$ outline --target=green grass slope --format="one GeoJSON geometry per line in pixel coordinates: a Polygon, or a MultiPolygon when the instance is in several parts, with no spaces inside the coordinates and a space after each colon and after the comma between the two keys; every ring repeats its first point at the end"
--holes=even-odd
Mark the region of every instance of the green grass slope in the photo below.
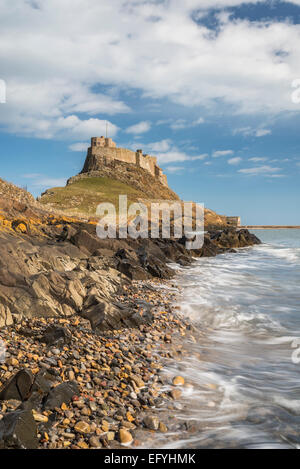
{"type": "Polygon", "coordinates": [[[145,198],[145,194],[141,191],[136,189],[131,186],[120,181],[105,177],[91,177],[74,182],[66,187],[58,187],[47,190],[40,199],[40,203],[49,205],[54,209],[63,210],[66,214],[75,215],[83,215],[94,216],[96,213],[96,209],[99,204],[105,202],[113,203],[118,208],[119,199],[119,195],[127,195],[129,204],[135,202],[141,198],[145,198]]]}

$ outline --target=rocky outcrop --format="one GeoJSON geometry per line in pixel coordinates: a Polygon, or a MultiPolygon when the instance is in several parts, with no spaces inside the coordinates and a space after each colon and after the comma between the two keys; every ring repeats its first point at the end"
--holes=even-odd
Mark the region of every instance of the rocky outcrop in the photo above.
{"type": "Polygon", "coordinates": [[[67,183],[69,185],[76,183],[76,182],[91,178],[100,177],[107,177],[113,180],[117,180],[134,187],[137,190],[141,192],[141,196],[145,198],[153,199],[180,200],[177,194],[169,188],[161,183],[158,179],[151,175],[148,171],[133,165],[120,161],[114,160],[109,163],[102,166],[100,171],[90,168],[88,172],[79,174],[69,179],[67,183]]]}
{"type": "Polygon", "coordinates": [[[102,240],[97,237],[95,225],[84,223],[71,223],[64,226],[48,225],[44,231],[47,234],[44,239],[27,234],[0,233],[0,326],[9,326],[25,317],[69,317],[77,313],[89,320],[93,328],[106,329],[117,328],[126,321],[129,326],[132,312],[120,309],[117,305],[117,295],[125,281],[136,280],[144,280],[153,278],[170,279],[175,272],[167,265],[171,262],[187,265],[192,262],[194,256],[214,256],[229,249],[253,245],[260,241],[246,230],[234,230],[214,231],[206,233],[203,247],[199,250],[191,252],[185,248],[185,240],[142,239],[102,240]]]}
{"type": "MultiPolygon", "coordinates": [[[[137,324],[137,319],[134,315],[134,309],[120,307],[118,303],[118,295],[123,285],[132,280],[144,280],[153,278],[170,279],[174,273],[168,264],[173,261],[185,266],[192,262],[194,256],[212,256],[229,249],[251,245],[260,241],[246,230],[227,229],[222,231],[211,231],[206,234],[204,245],[200,250],[191,252],[186,249],[184,240],[167,239],[122,239],[102,240],[97,237],[95,224],[51,214],[37,204],[31,204],[18,201],[18,191],[16,198],[11,200],[6,199],[1,205],[2,215],[0,222],[0,327],[11,326],[24,318],[47,317],[70,317],[77,314],[89,320],[92,327],[102,330],[133,326],[137,324]]],[[[56,331],[49,331],[49,340],[61,339],[60,333],[56,331]]]]}
{"type": "Polygon", "coordinates": [[[2,198],[5,200],[10,201],[14,200],[22,203],[34,205],[35,204],[35,200],[33,196],[26,190],[18,187],[1,179],[0,180],[0,198],[2,198]]]}
{"type": "Polygon", "coordinates": [[[0,449],[37,449],[38,445],[37,431],[37,427],[31,411],[17,411],[6,414],[0,422],[0,449]]]}

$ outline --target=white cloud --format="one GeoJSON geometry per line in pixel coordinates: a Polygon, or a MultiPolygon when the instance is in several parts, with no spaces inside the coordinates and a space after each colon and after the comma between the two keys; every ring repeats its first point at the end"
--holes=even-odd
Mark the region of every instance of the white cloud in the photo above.
{"type": "Polygon", "coordinates": [[[137,134],[137,135],[148,132],[151,128],[151,123],[146,121],[143,121],[141,122],[131,126],[126,129],[126,133],[133,134],[137,134]]]}
{"type": "Polygon", "coordinates": [[[255,162],[255,163],[259,162],[263,162],[268,160],[268,158],[264,157],[251,157],[253,158],[249,158],[249,161],[255,162]]]}
{"type": "Polygon", "coordinates": [[[160,163],[180,162],[186,161],[190,159],[190,158],[186,153],[175,150],[171,151],[163,153],[159,153],[156,155],[160,163]]]}
{"type": "Polygon", "coordinates": [[[185,129],[188,125],[186,120],[184,119],[178,119],[170,124],[170,128],[174,130],[176,130],[185,129]]]}
{"type": "Polygon", "coordinates": [[[164,139],[164,140],[141,145],[141,148],[144,150],[149,153],[158,152],[166,152],[171,149],[172,143],[173,142],[169,139],[164,139]]]}
{"type": "MultiPolygon", "coordinates": [[[[193,156],[189,155],[185,152],[178,149],[170,139],[163,139],[165,140],[144,144],[146,143],[138,142],[138,147],[142,149],[144,153],[152,154],[152,155],[157,157],[160,164],[177,162],[194,161],[198,161],[205,160],[209,155],[206,153],[193,156]]],[[[123,145],[134,150],[138,149],[137,148],[137,142],[123,145]]]]}
{"type": "Polygon", "coordinates": [[[193,122],[193,126],[201,125],[201,124],[205,123],[205,119],[201,117],[197,119],[193,122]]]}
{"type": "Polygon", "coordinates": [[[161,152],[156,154],[157,157],[159,162],[163,164],[164,163],[176,162],[191,161],[203,160],[207,158],[208,154],[204,154],[193,156],[191,156],[179,150],[174,147],[171,151],[166,152],[162,153],[161,152]]]}
{"type": "MultiPolygon", "coordinates": [[[[81,84],[73,84],[67,80],[51,79],[47,81],[32,83],[23,83],[19,79],[12,78],[8,83],[7,104],[0,107],[0,123],[4,129],[11,133],[48,139],[53,138],[60,138],[69,139],[90,137],[92,135],[87,133],[88,129],[97,130],[96,135],[101,131],[105,133],[105,120],[94,118],[79,117],[73,112],[83,112],[83,107],[86,107],[85,114],[95,114],[88,111],[88,107],[95,99],[94,106],[99,106],[98,96],[88,92],[81,84]],[[67,125],[68,133],[63,133],[67,125]]],[[[115,103],[115,110],[120,105],[111,98],[107,97],[107,106],[102,107],[102,111],[106,108],[108,114],[111,114],[115,103]]],[[[118,129],[115,125],[109,122],[110,135],[115,135],[118,129]]]]}
{"type": "Polygon", "coordinates": [[[223,150],[219,151],[214,151],[212,155],[213,158],[216,158],[224,156],[229,156],[234,154],[234,151],[232,150],[223,150]]]}
{"type": "Polygon", "coordinates": [[[253,167],[255,168],[240,169],[238,172],[243,174],[255,176],[259,175],[263,175],[268,176],[276,177],[280,176],[275,173],[280,173],[281,169],[281,168],[269,166],[270,165],[263,165],[265,166],[253,167]],[[275,174],[275,176],[274,176],[274,172],[275,174]]]}
{"type": "Polygon", "coordinates": [[[228,164],[233,165],[238,165],[242,160],[242,158],[240,157],[235,157],[233,158],[232,158],[228,160],[228,164]]]}
{"type": "MultiPolygon", "coordinates": [[[[93,0],[35,0],[33,9],[33,2],[22,0],[15,2],[1,0],[0,21],[1,33],[0,56],[1,69],[7,84],[7,104],[0,107],[0,124],[11,132],[48,138],[56,137],[56,119],[84,113],[90,116],[104,113],[112,115],[130,110],[118,96],[120,89],[141,90],[143,96],[156,99],[163,98],[188,106],[205,106],[212,111],[226,111],[249,114],[257,113],[272,114],[288,111],[300,112],[300,107],[293,103],[291,97],[291,82],[300,76],[300,26],[291,22],[253,22],[235,19],[226,14],[220,15],[222,21],[218,35],[195,22],[193,16],[202,16],[211,8],[239,5],[244,2],[237,0],[179,0],[160,1],[112,0],[106,3],[93,0]]],[[[268,129],[257,130],[257,136],[262,136],[268,129]]],[[[258,3],[259,0],[251,0],[247,3],[258,3]]],[[[300,0],[293,0],[293,4],[300,4],[300,0]]],[[[79,115],[80,120],[84,121],[86,117],[79,115]]]]}
{"type": "Polygon", "coordinates": [[[23,178],[31,180],[30,185],[37,188],[54,187],[58,187],[65,186],[66,182],[67,182],[67,178],[54,178],[46,176],[42,174],[34,173],[30,173],[32,174],[26,174],[22,175],[23,178]]]}
{"type": "Polygon", "coordinates": [[[169,127],[173,130],[180,130],[188,128],[196,127],[205,123],[205,119],[202,117],[200,117],[192,121],[188,121],[187,119],[180,118],[182,119],[165,119],[157,121],[156,125],[169,125],[169,127]]]}
{"type": "Polygon", "coordinates": [[[255,135],[257,137],[261,137],[272,134],[272,131],[269,129],[257,129],[255,135]]]}
{"type": "Polygon", "coordinates": [[[85,152],[88,148],[90,145],[90,143],[84,142],[78,142],[69,146],[69,148],[71,151],[78,152],[85,152]]]}
{"type": "Polygon", "coordinates": [[[196,160],[203,160],[207,158],[208,156],[208,154],[207,153],[203,153],[205,154],[201,154],[196,156],[191,156],[190,159],[195,161],[196,160]]]}
{"type": "Polygon", "coordinates": [[[260,138],[261,137],[272,134],[272,132],[270,129],[262,128],[256,128],[256,129],[249,126],[246,127],[245,127],[234,129],[233,134],[233,135],[237,135],[240,134],[246,137],[249,136],[260,138]]]}
{"type": "MultiPolygon", "coordinates": [[[[62,135],[66,138],[70,138],[75,139],[82,138],[82,139],[105,134],[107,121],[94,118],[83,120],[79,119],[76,115],[71,115],[67,117],[61,117],[57,119],[54,123],[54,129],[58,135],[62,135]]],[[[108,121],[109,130],[109,134],[112,138],[117,133],[118,127],[108,121]]]]}
{"type": "Polygon", "coordinates": [[[166,168],[165,171],[171,173],[179,173],[185,170],[185,167],[183,166],[170,166],[166,168]]]}

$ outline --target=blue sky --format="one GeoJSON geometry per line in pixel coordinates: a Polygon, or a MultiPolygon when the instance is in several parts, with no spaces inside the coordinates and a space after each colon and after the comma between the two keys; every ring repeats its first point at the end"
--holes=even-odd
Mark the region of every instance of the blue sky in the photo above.
{"type": "Polygon", "coordinates": [[[222,214],[241,215],[245,224],[300,224],[300,145],[299,140],[300,118],[300,35],[300,2],[220,0],[153,0],[149,1],[101,0],[20,0],[16,2],[0,0],[1,43],[0,48],[0,78],[6,82],[6,104],[0,104],[1,177],[22,186],[26,186],[36,196],[47,188],[64,184],[67,178],[81,171],[90,137],[105,134],[105,121],[109,121],[109,132],[118,145],[145,151],[158,156],[159,162],[168,176],[169,184],[185,200],[195,200],[222,214]]]}

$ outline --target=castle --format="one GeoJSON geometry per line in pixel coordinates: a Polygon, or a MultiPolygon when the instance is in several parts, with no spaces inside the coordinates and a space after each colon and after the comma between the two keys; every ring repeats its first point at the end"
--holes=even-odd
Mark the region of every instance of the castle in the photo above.
{"type": "Polygon", "coordinates": [[[142,150],[137,150],[136,152],[123,148],[118,148],[111,138],[107,138],[103,137],[95,137],[91,138],[91,145],[88,149],[86,160],[83,169],[81,173],[88,173],[92,171],[100,171],[103,166],[113,165],[115,161],[120,161],[125,163],[132,164],[149,172],[154,177],[158,179],[163,185],[168,187],[167,176],[163,174],[163,170],[158,166],[156,157],[147,154],[143,154],[142,150]]]}

